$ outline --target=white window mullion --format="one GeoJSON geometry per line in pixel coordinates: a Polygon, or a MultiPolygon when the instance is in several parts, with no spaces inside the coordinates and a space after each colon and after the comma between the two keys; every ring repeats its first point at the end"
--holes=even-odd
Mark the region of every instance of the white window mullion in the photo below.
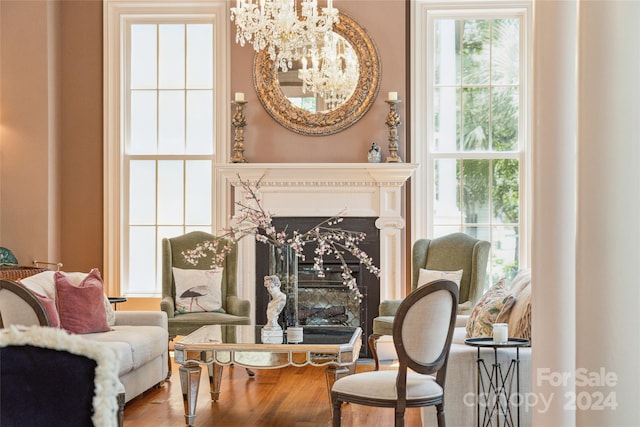
{"type": "MultiPolygon", "coordinates": [[[[491,249],[509,265],[512,261],[512,243],[519,243],[519,268],[528,266],[527,235],[528,201],[527,172],[529,165],[528,149],[530,128],[528,120],[529,112],[528,53],[530,48],[528,42],[531,3],[526,1],[448,1],[417,0],[411,4],[413,21],[412,30],[412,92],[425,95],[414,97],[413,109],[412,151],[423,167],[414,177],[412,191],[413,210],[422,208],[424,214],[415,216],[412,226],[412,239],[437,237],[433,230],[448,231],[453,216],[439,212],[435,217],[436,178],[440,212],[447,203],[441,192],[446,191],[459,191],[441,181],[448,180],[455,182],[460,190],[457,198],[460,230],[464,231],[465,227],[475,227],[495,244],[499,239],[504,245],[494,244],[491,249]],[[459,27],[462,31],[457,35],[457,72],[461,79],[455,81],[460,115],[457,124],[455,147],[449,148],[445,143],[452,138],[446,135],[446,116],[458,113],[444,102],[444,89],[452,81],[441,74],[450,73],[445,66],[447,42],[436,41],[436,37],[452,36],[459,27]],[[509,211],[496,212],[498,198],[494,198],[496,177],[502,186],[513,169],[500,169],[500,176],[494,176],[497,166],[510,167],[510,160],[517,160],[519,187],[519,212],[516,224],[504,214],[509,211]],[[511,111],[508,99],[514,90],[518,90],[518,122],[508,120],[502,124],[517,126],[517,141],[510,141],[509,131],[497,134],[496,120],[508,119],[511,111]],[[474,121],[468,125],[483,127],[485,140],[477,139],[470,151],[464,151],[467,139],[465,123],[470,117],[474,121]],[[474,172],[473,183],[488,192],[486,196],[465,200],[465,181],[472,177],[468,174],[474,172]],[[509,41],[519,42],[519,72],[508,66],[509,41]],[[468,51],[465,41],[477,35],[482,42],[473,54],[471,64],[459,56],[468,51]],[[455,177],[445,170],[435,171],[436,164],[441,169],[446,161],[456,161],[459,169],[455,177]],[[508,34],[519,24],[520,40],[516,40],[508,34]],[[514,240],[509,230],[512,225],[518,228],[518,241],[514,240]],[[436,111],[439,115],[437,134],[433,126],[436,111]],[[457,28],[442,24],[443,20],[457,23],[457,28]],[[481,102],[486,93],[486,109],[483,113],[481,102]],[[466,169],[476,162],[479,169],[466,169]],[[475,117],[463,113],[470,108],[475,117]],[[479,218],[469,217],[475,211],[479,218]],[[437,89],[438,105],[434,104],[437,89]],[[435,80],[436,66],[439,78],[435,80]],[[466,202],[474,204],[465,207],[466,202]]],[[[515,208],[507,200],[505,208],[515,208]]]]}
{"type": "MultiPolygon", "coordinates": [[[[213,199],[215,154],[217,145],[225,144],[228,139],[227,120],[228,74],[228,39],[229,27],[226,1],[196,0],[187,3],[179,1],[167,2],[106,0],[104,4],[105,76],[105,250],[104,268],[107,283],[114,285],[107,291],[114,295],[141,296],[160,296],[160,269],[146,268],[150,262],[158,266],[160,262],[160,240],[165,235],[179,235],[188,228],[213,229],[213,199]],[[187,61],[188,34],[187,27],[194,24],[196,41],[201,34],[208,40],[193,49],[208,49],[205,61],[213,61],[208,66],[214,74],[211,87],[194,88],[222,94],[212,99],[214,116],[198,116],[195,133],[202,125],[214,130],[212,142],[210,133],[199,139],[199,146],[187,154],[188,89],[186,83],[188,66],[187,61]],[[132,221],[130,198],[131,169],[134,161],[149,161],[155,164],[155,193],[150,193],[149,200],[155,195],[155,206],[143,209],[144,215],[153,214],[154,223],[132,221]],[[176,73],[162,76],[161,63],[152,64],[154,59],[159,62],[164,54],[165,62],[169,53],[162,48],[161,25],[167,25],[163,33],[171,40],[178,41],[176,52],[184,51],[184,68],[176,73]],[[186,224],[189,199],[187,185],[191,185],[192,194],[201,190],[207,193],[209,220],[203,222],[202,216],[196,215],[198,224],[186,224]],[[142,44],[136,50],[144,58],[137,62],[142,65],[135,88],[131,83],[132,55],[131,43],[134,25],[138,25],[142,44]],[[158,203],[174,203],[165,197],[163,181],[182,192],[175,208],[160,212],[158,203]],[[132,151],[132,116],[134,101],[138,102],[138,114],[135,126],[142,136],[136,136],[136,148],[132,151]],[[206,177],[204,184],[188,182],[189,166],[203,160],[211,166],[197,164],[195,173],[198,178],[206,177]],[[129,251],[134,246],[140,250],[141,245],[151,245],[138,253],[138,263],[132,263],[129,251]],[[161,78],[169,77],[169,86],[161,86],[161,78]],[[145,264],[144,271],[131,270],[138,268],[139,261],[145,264]],[[130,281],[131,277],[144,278],[144,283],[130,281]],[[211,143],[204,154],[202,140],[211,143]],[[155,36],[155,52],[144,49],[151,46],[155,36]],[[183,182],[179,184],[174,176],[179,172],[183,182]],[[176,80],[183,80],[182,87],[174,87],[176,80]],[[175,98],[170,104],[162,98],[167,96],[175,98]],[[152,92],[156,98],[145,96],[144,91],[152,92]],[[174,124],[170,117],[180,114],[174,124]],[[163,107],[168,118],[163,122],[163,107]],[[153,72],[153,78],[146,78],[149,72],[153,72]],[[180,113],[181,101],[185,106],[180,113]],[[135,89],[137,98],[132,98],[135,89]],[[149,26],[150,35],[144,25],[149,26]],[[155,78],[155,84],[149,84],[155,78]]],[[[138,183],[145,186],[151,183],[150,168],[139,162],[145,182],[138,183]]],[[[197,204],[191,210],[198,213],[201,205],[197,204]]],[[[193,56],[201,63],[201,56],[193,56]]]]}

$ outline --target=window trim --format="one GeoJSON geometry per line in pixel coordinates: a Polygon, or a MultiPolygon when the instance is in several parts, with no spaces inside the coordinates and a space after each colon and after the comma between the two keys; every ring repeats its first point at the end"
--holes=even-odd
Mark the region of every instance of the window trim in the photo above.
{"type": "MultiPolygon", "coordinates": [[[[155,17],[161,20],[163,15],[194,19],[209,18],[214,22],[214,38],[215,42],[214,67],[215,73],[214,88],[223,88],[216,93],[214,102],[215,126],[214,165],[217,159],[227,159],[230,148],[226,142],[230,140],[230,129],[228,125],[230,92],[229,86],[230,66],[230,54],[229,41],[230,17],[226,1],[194,0],[187,2],[174,1],[174,2],[116,0],[105,0],[103,6],[103,58],[104,62],[103,89],[104,126],[103,133],[103,222],[103,275],[105,279],[105,292],[111,295],[120,295],[123,270],[123,233],[122,224],[124,187],[122,187],[124,130],[121,126],[123,118],[121,107],[125,89],[122,85],[121,78],[123,40],[121,35],[127,19],[155,17]]],[[[212,189],[216,189],[216,172],[212,170],[213,178],[212,189]]],[[[216,229],[215,214],[212,226],[216,229]]]]}
{"type": "Polygon", "coordinates": [[[428,115],[430,101],[432,96],[428,78],[433,74],[432,64],[426,52],[433,52],[432,39],[427,37],[430,26],[430,20],[448,16],[460,18],[463,13],[477,17],[511,14],[522,15],[524,27],[521,31],[522,43],[525,50],[522,55],[521,68],[521,77],[524,82],[520,95],[522,108],[520,122],[521,146],[518,151],[498,152],[472,152],[464,153],[464,158],[491,158],[497,154],[501,157],[519,158],[520,162],[520,189],[521,197],[519,253],[519,267],[525,268],[530,266],[531,207],[532,189],[530,185],[532,165],[531,147],[532,137],[531,122],[533,93],[532,86],[532,5],[530,1],[454,1],[413,0],[411,4],[410,62],[411,76],[411,110],[412,114],[411,147],[414,162],[422,165],[413,174],[411,189],[411,209],[414,213],[411,217],[411,242],[430,236],[433,229],[433,214],[430,206],[433,199],[433,173],[436,158],[461,158],[458,154],[443,152],[433,155],[429,146],[420,141],[431,141],[433,131],[425,120],[418,119],[428,115]]]}

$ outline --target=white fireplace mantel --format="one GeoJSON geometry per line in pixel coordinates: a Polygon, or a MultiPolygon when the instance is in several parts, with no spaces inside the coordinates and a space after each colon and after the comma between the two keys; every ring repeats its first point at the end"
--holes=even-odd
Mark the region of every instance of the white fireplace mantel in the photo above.
{"type": "MultiPolygon", "coordinates": [[[[402,298],[404,286],[403,230],[405,222],[403,215],[403,189],[405,183],[417,168],[417,164],[395,163],[279,163],[257,164],[216,164],[216,229],[226,228],[229,218],[234,214],[233,201],[239,194],[239,180],[255,182],[261,179],[260,190],[265,208],[274,216],[329,217],[344,211],[344,216],[365,217],[376,217],[376,225],[380,230],[380,300],[402,298]]],[[[240,297],[250,300],[255,307],[255,241],[251,239],[242,239],[239,244],[238,289],[240,297]]]]}

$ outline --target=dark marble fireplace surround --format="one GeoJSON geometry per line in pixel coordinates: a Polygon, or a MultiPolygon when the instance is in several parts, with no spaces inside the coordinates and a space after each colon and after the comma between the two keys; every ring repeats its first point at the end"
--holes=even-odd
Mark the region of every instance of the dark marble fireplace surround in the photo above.
{"type": "MultiPolygon", "coordinates": [[[[380,280],[368,271],[350,254],[345,254],[345,259],[352,270],[364,299],[358,304],[349,290],[343,285],[339,276],[340,264],[331,254],[324,259],[325,278],[318,278],[313,269],[313,244],[308,244],[305,248],[305,261],[299,260],[298,271],[299,317],[301,325],[335,325],[358,326],[362,328],[365,339],[371,333],[373,320],[378,314],[378,307],[380,299],[380,280]]],[[[365,240],[359,245],[373,260],[376,265],[380,266],[380,231],[375,225],[375,217],[346,217],[340,225],[342,229],[367,233],[365,240]]],[[[286,229],[290,231],[296,230],[304,232],[327,218],[315,217],[274,217],[273,222],[278,230],[286,229]]],[[[256,284],[262,284],[264,276],[268,275],[268,246],[263,244],[256,244],[256,284]]],[[[256,286],[255,303],[256,324],[264,324],[266,320],[266,306],[270,298],[263,286],[256,286]]],[[[369,357],[367,346],[362,346],[361,357],[369,357]]]]}

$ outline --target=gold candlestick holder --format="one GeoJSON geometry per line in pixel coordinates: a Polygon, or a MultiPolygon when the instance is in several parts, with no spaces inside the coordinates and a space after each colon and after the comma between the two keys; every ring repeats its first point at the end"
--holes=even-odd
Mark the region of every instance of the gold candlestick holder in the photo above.
{"type": "Polygon", "coordinates": [[[232,105],[236,105],[236,110],[232,120],[232,124],[234,127],[234,146],[233,148],[234,152],[230,162],[237,163],[246,163],[247,161],[244,155],[244,129],[246,125],[246,119],[244,113],[244,106],[248,101],[232,101],[232,105]]]}
{"type": "Polygon", "coordinates": [[[385,102],[389,105],[390,109],[386,119],[386,124],[389,128],[389,155],[386,159],[386,162],[402,162],[401,158],[398,155],[398,132],[397,128],[400,123],[400,118],[397,112],[397,104],[401,102],[400,100],[386,100],[385,102]]]}

